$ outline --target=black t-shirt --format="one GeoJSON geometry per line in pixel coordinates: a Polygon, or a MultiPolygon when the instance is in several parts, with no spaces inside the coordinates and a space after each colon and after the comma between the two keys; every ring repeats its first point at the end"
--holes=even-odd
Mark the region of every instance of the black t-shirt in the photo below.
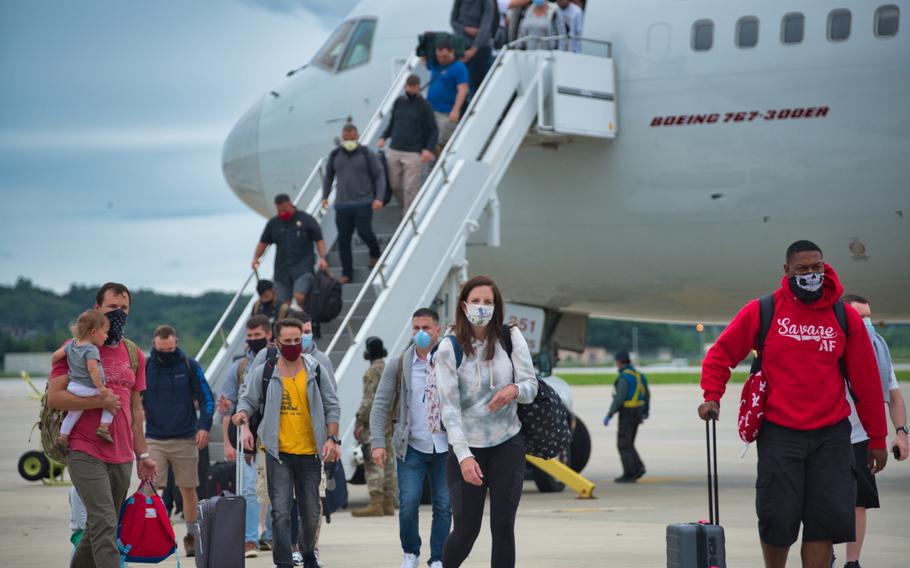
{"type": "Polygon", "coordinates": [[[313,272],[315,261],[314,244],[323,239],[320,227],[314,218],[303,211],[297,210],[289,221],[284,221],[276,216],[270,219],[267,223],[260,239],[262,243],[275,244],[277,248],[275,257],[274,278],[278,280],[296,279],[304,274],[313,272]]]}

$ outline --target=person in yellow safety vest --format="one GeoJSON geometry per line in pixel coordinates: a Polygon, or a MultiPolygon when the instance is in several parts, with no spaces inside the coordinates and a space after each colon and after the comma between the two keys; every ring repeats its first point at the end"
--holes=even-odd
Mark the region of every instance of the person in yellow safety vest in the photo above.
{"type": "Polygon", "coordinates": [[[620,351],[615,354],[615,361],[620,372],[614,384],[614,395],[612,404],[604,420],[604,425],[608,426],[611,418],[619,412],[619,424],[617,434],[617,445],[623,469],[623,475],[614,479],[615,483],[634,483],[646,473],[645,466],[634,446],[639,424],[649,417],[650,393],[646,376],[632,366],[628,352],[620,351]]]}

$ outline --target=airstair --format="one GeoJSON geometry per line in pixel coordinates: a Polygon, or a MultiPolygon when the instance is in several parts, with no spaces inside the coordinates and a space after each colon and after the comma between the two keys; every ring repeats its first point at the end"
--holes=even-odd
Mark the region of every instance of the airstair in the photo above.
{"type": "MultiPolygon", "coordinates": [[[[356,273],[354,283],[344,286],[345,306],[341,319],[324,325],[320,346],[334,363],[342,407],[341,430],[347,456],[352,446],[354,419],[361,398],[362,376],[368,365],[362,355],[367,337],[380,336],[392,358],[410,342],[409,315],[422,306],[436,306],[444,317],[452,318],[460,286],[468,277],[466,250],[469,241],[494,247],[500,245],[500,206],[496,189],[526,136],[560,137],[573,136],[607,139],[617,136],[613,66],[609,43],[587,40],[582,53],[522,49],[522,39],[501,50],[442,154],[430,171],[414,203],[399,222],[400,208],[383,209],[375,219],[384,253],[373,270],[356,273]]],[[[242,296],[256,280],[251,273],[198,353],[201,358],[220,336],[222,344],[205,371],[216,390],[233,359],[243,351],[245,323],[255,298],[239,313],[242,296]],[[237,318],[226,335],[222,332],[232,318],[237,318]]],[[[320,160],[301,188],[296,203],[320,222],[327,247],[331,247],[330,264],[337,256],[334,209],[323,210],[320,204],[324,160],[320,160]]],[[[413,54],[407,61],[360,138],[362,144],[375,145],[409,73],[426,74],[425,68],[413,54]]],[[[355,252],[355,266],[366,266],[366,259],[355,252]]]]}

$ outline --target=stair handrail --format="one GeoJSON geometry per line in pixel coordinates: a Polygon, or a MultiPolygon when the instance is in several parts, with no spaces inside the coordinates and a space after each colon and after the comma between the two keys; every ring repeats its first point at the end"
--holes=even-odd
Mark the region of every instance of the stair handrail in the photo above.
{"type": "MultiPolygon", "coordinates": [[[[454,151],[455,142],[472,117],[474,107],[482,97],[486,87],[489,83],[488,78],[497,71],[505,57],[511,52],[504,48],[496,57],[487,76],[475,94],[435,165],[423,183],[415,199],[403,216],[402,222],[398,226],[347,312],[324,353],[331,354],[344,333],[348,333],[353,341],[356,336],[349,327],[354,314],[369,290],[376,282],[377,277],[381,280],[381,286],[383,290],[388,287],[387,280],[383,274],[386,264],[402,239],[405,232],[412,228],[412,232],[416,233],[418,224],[415,217],[426,209],[422,205],[430,199],[428,188],[432,187],[431,181],[441,172],[447,181],[448,173],[446,166],[454,151]]],[[[391,263],[387,268],[394,268],[395,263],[391,263]]]]}

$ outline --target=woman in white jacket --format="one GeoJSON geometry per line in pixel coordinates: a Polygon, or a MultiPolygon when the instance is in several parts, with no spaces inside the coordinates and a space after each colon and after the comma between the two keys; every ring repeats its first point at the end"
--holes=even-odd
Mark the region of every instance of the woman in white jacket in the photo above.
{"type": "Polygon", "coordinates": [[[525,468],[525,445],[520,433],[521,425],[517,415],[517,403],[529,404],[537,395],[538,383],[526,341],[516,327],[503,328],[503,301],[497,285],[488,277],[478,276],[468,281],[463,287],[456,312],[456,336],[442,341],[435,360],[442,419],[451,447],[446,465],[454,527],[444,546],[443,565],[447,568],[459,568],[470,553],[481,527],[486,493],[490,492],[492,545],[491,566],[495,568],[512,568],[515,564],[514,523],[523,485],[525,468]],[[512,349],[510,359],[505,346],[504,333],[509,333],[512,349]]]}

